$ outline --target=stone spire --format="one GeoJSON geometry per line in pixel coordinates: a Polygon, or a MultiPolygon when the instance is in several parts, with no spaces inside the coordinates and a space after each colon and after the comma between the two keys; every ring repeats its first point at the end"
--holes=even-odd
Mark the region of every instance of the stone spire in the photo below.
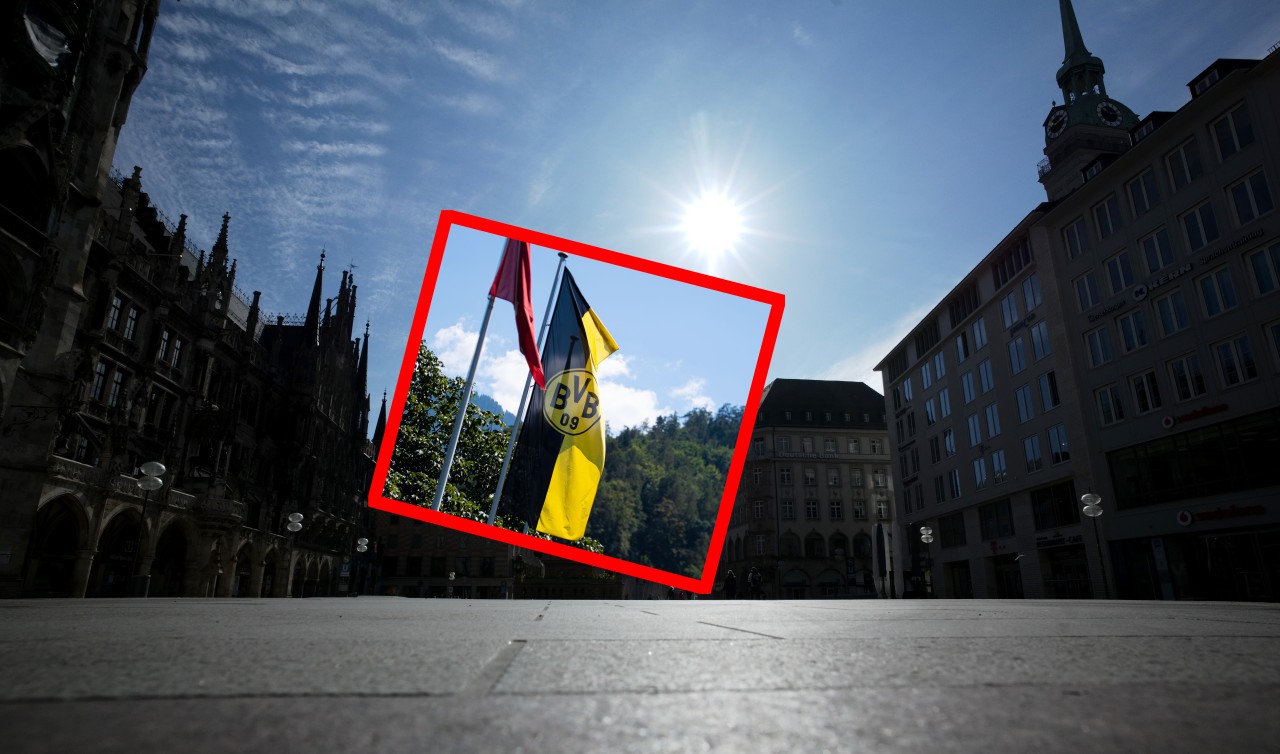
{"type": "Polygon", "coordinates": [[[228,229],[230,217],[229,213],[224,213],[221,228],[217,239],[211,251],[209,266],[217,268],[225,268],[228,251],[228,229]]]}
{"type": "Polygon", "coordinates": [[[375,448],[376,453],[381,445],[386,426],[387,416],[387,399],[386,392],[384,389],[380,413],[375,428],[372,441],[375,448]]]}
{"type": "Polygon", "coordinates": [[[304,324],[304,328],[308,336],[310,344],[314,345],[318,343],[320,320],[320,302],[322,297],[324,262],[326,253],[322,250],[311,297],[304,324]]]}
{"type": "Polygon", "coordinates": [[[1065,51],[1063,64],[1057,71],[1056,78],[1062,92],[1064,104],[1069,104],[1079,97],[1088,94],[1106,95],[1104,80],[1105,68],[1101,59],[1095,56],[1086,48],[1073,7],[1070,0],[1059,0],[1065,51]]]}

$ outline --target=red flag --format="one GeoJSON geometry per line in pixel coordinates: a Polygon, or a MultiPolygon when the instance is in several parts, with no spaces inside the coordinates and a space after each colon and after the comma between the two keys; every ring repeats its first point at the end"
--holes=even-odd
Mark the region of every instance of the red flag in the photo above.
{"type": "Polygon", "coordinates": [[[500,266],[490,290],[490,295],[513,302],[520,349],[527,362],[531,373],[538,387],[545,390],[545,379],[537,349],[534,329],[531,296],[530,252],[527,242],[508,239],[500,266]]]}

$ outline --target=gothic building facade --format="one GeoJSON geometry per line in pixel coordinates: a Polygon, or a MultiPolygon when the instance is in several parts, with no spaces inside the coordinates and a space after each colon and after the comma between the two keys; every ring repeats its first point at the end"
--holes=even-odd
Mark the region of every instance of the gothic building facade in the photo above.
{"type": "Polygon", "coordinates": [[[260,308],[260,291],[246,297],[236,288],[228,215],[209,254],[188,243],[185,216],[170,224],[142,190],[140,168],[126,178],[110,176],[114,146],[134,89],[145,72],[147,47],[158,9],[155,1],[64,2],[31,0],[7,11],[0,95],[0,167],[6,179],[0,197],[0,486],[0,596],[271,596],[323,594],[354,588],[363,578],[352,570],[353,543],[365,530],[365,498],[373,466],[367,386],[368,325],[358,338],[354,276],[342,273],[335,298],[325,300],[323,253],[305,316],[270,316],[260,308]],[[302,524],[295,533],[287,529],[290,514],[302,524]]]}
{"type": "Polygon", "coordinates": [[[1280,599],[1280,480],[1273,467],[1280,440],[1280,241],[1275,214],[1280,174],[1280,55],[1274,47],[1263,60],[1216,60],[1188,82],[1190,99],[1175,112],[1155,112],[1140,118],[1106,91],[1102,61],[1087,49],[1070,0],[1060,0],[1066,58],[1056,77],[1062,96],[1043,121],[1045,148],[1038,172],[1048,200],[1031,210],[877,367],[883,374],[901,486],[900,536],[908,578],[945,597],[1109,597],[1159,599],[1280,599]],[[1083,507],[1085,495],[1100,497],[1102,506],[1083,507]]]}

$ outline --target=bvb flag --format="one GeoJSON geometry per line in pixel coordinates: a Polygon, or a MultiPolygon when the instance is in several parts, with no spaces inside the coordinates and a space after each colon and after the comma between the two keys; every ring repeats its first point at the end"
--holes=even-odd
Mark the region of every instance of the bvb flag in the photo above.
{"type": "Polygon", "coordinates": [[[501,509],[525,520],[532,529],[567,540],[580,540],[584,534],[603,469],[605,457],[605,426],[595,374],[600,363],[618,348],[609,332],[591,309],[566,268],[540,360],[547,375],[545,389],[535,387],[519,437],[511,478],[503,494],[501,509]]]}
{"type": "Polygon", "coordinates": [[[490,296],[510,301],[515,309],[519,348],[526,360],[534,380],[540,388],[545,388],[543,368],[538,358],[534,329],[531,293],[530,251],[526,242],[508,238],[499,269],[491,286],[490,296]]]}

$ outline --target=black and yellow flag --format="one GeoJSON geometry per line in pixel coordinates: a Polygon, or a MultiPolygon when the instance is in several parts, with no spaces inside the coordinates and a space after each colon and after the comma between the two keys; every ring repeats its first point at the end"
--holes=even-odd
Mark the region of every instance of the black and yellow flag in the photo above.
{"type": "Polygon", "coordinates": [[[568,540],[579,540],[584,534],[603,469],[605,457],[605,425],[601,412],[601,398],[595,374],[599,364],[618,348],[609,332],[591,309],[566,268],[542,353],[542,363],[546,376],[546,390],[535,387],[518,440],[510,478],[503,494],[501,509],[524,519],[532,529],[568,540]]]}

